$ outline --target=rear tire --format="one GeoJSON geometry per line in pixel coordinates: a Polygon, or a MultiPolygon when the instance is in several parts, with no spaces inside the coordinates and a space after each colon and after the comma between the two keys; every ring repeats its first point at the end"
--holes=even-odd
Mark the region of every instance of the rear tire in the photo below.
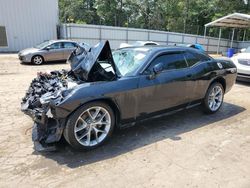
{"type": "Polygon", "coordinates": [[[205,113],[212,114],[218,111],[222,105],[224,97],[224,90],[223,85],[218,82],[216,82],[211,85],[210,86],[208,89],[203,102],[203,108],[205,113]]]}
{"type": "Polygon", "coordinates": [[[36,65],[40,65],[44,63],[44,61],[43,57],[39,55],[35,55],[34,57],[33,55],[31,62],[32,60],[32,63],[36,65]]]}
{"type": "Polygon", "coordinates": [[[101,145],[107,141],[111,136],[114,129],[115,123],[115,116],[113,110],[106,103],[100,102],[92,102],[81,107],[72,114],[69,118],[63,133],[64,137],[69,144],[74,148],[78,150],[88,150],[93,149],[101,145]]]}

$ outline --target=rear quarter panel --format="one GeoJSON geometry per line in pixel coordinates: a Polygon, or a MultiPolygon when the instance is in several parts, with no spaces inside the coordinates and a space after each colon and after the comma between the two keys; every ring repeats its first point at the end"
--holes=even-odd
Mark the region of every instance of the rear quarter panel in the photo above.
{"type": "Polygon", "coordinates": [[[236,66],[231,60],[227,58],[228,59],[221,59],[217,60],[218,62],[222,64],[225,71],[225,78],[224,76],[226,83],[226,88],[225,93],[226,93],[231,90],[231,89],[235,83],[236,81],[237,74],[237,70],[236,66]]]}
{"type": "Polygon", "coordinates": [[[226,93],[231,89],[235,82],[237,76],[236,72],[237,72],[235,65],[229,60],[230,61],[224,60],[217,60],[211,59],[211,61],[205,62],[191,68],[192,71],[194,75],[193,79],[196,80],[197,84],[196,83],[196,88],[192,88],[196,99],[203,99],[205,96],[208,89],[212,82],[219,79],[224,81],[225,83],[225,93],[226,93]],[[223,67],[219,67],[218,63],[220,63],[223,67]]]}

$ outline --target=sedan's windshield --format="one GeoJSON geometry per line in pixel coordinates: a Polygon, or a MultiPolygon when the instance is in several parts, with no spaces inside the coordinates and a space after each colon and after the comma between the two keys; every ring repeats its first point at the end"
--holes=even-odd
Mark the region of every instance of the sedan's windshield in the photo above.
{"type": "Polygon", "coordinates": [[[45,41],[47,42],[44,42],[35,46],[35,48],[42,49],[47,46],[52,42],[49,41],[45,41]]]}
{"type": "Polygon", "coordinates": [[[127,49],[122,49],[114,51],[112,55],[117,68],[119,68],[118,69],[122,76],[128,76],[135,72],[140,66],[143,61],[144,61],[146,57],[149,53],[150,48],[125,48],[127,49]]]}

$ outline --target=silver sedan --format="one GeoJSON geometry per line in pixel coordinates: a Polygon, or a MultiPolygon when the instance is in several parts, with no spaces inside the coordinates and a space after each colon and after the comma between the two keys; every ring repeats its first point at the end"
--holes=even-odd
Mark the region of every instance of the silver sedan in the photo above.
{"type": "Polygon", "coordinates": [[[25,49],[19,52],[18,56],[21,62],[30,62],[36,65],[39,65],[46,61],[52,61],[67,60],[67,59],[72,52],[72,51],[78,47],[78,45],[76,42],[68,40],[51,40],[42,43],[32,48],[25,49]]]}

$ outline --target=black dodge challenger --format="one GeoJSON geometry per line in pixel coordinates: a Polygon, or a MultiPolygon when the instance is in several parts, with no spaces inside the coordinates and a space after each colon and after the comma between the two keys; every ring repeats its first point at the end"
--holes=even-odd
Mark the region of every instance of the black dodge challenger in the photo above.
{"type": "Polygon", "coordinates": [[[223,60],[216,60],[201,52],[195,49],[183,47],[157,46],[129,47],[116,50],[112,52],[108,41],[102,42],[88,50],[80,47],[75,50],[68,59],[71,69],[67,70],[55,71],[48,73],[38,73],[38,75],[32,82],[25,96],[22,100],[21,108],[23,112],[31,117],[34,121],[32,137],[36,151],[55,150],[54,143],[59,141],[63,136],[72,147],[79,149],[92,149],[104,143],[111,135],[115,127],[124,127],[128,125],[132,125],[142,120],[163,115],[202,104],[206,113],[214,113],[218,111],[223,102],[224,94],[230,90],[235,82],[237,71],[235,65],[231,61],[223,60]]]}

